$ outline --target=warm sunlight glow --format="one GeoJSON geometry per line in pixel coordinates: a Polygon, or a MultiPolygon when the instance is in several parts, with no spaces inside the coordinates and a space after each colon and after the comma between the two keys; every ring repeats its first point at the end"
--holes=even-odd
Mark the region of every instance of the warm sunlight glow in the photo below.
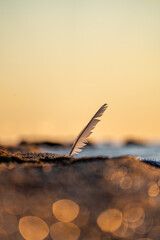
{"type": "Polygon", "coordinates": [[[148,191],[148,195],[151,197],[155,197],[158,196],[159,192],[159,186],[155,183],[154,183],[149,187],[148,191]]]}
{"type": "Polygon", "coordinates": [[[74,202],[70,200],[66,199],[63,199],[58,201],[53,204],[53,213],[58,220],[64,222],[68,222],[72,221],[78,216],[79,212],[79,206],[74,202]]]}
{"type": "Polygon", "coordinates": [[[124,177],[127,173],[127,168],[125,167],[123,167],[119,169],[118,170],[113,172],[113,174],[112,174],[110,179],[113,184],[119,184],[119,183],[123,178],[124,180],[124,177]]]}
{"type": "Polygon", "coordinates": [[[110,209],[105,211],[100,214],[97,220],[97,223],[101,230],[107,232],[113,232],[119,228],[122,222],[122,215],[121,211],[120,211],[116,209],[110,209]]]}
{"type": "Polygon", "coordinates": [[[21,234],[24,238],[24,239],[29,240],[42,240],[47,237],[47,236],[49,233],[49,229],[46,223],[41,219],[37,217],[33,216],[27,216],[22,218],[21,218],[19,222],[19,230],[21,234]]]}
{"type": "Polygon", "coordinates": [[[133,235],[133,231],[132,233],[131,229],[129,229],[127,224],[122,223],[120,227],[115,231],[113,233],[116,237],[123,238],[128,238],[132,236],[133,235]]]}
{"type": "Polygon", "coordinates": [[[72,240],[78,240],[80,235],[80,230],[75,224],[71,223],[66,223],[58,222],[54,224],[50,227],[50,233],[53,240],[61,240],[65,239],[72,240]]]}
{"type": "Polygon", "coordinates": [[[143,224],[145,218],[145,214],[143,208],[139,206],[133,205],[128,205],[124,208],[123,215],[123,219],[125,224],[126,222],[128,227],[133,229],[138,227],[143,224]]]}
{"type": "Polygon", "coordinates": [[[120,180],[120,187],[125,190],[130,189],[132,186],[132,178],[129,176],[127,176],[125,177],[120,180]]]}
{"type": "Polygon", "coordinates": [[[92,1],[88,0],[82,1],[65,0],[57,1],[18,1],[6,0],[0,2],[0,27],[1,31],[0,50],[0,77],[1,81],[0,96],[1,122],[0,127],[0,141],[13,142],[22,137],[39,137],[52,139],[69,140],[74,139],[90,118],[101,105],[106,102],[109,106],[102,121],[95,129],[92,138],[97,140],[106,139],[118,139],[131,136],[146,138],[159,138],[160,134],[160,99],[159,95],[160,83],[160,69],[159,65],[160,59],[160,1],[146,0],[106,0],[92,1]]]}

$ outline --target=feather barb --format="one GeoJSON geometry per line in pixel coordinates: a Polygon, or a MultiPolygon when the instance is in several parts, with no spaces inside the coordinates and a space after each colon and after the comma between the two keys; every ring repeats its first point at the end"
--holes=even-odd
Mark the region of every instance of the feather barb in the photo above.
{"type": "Polygon", "coordinates": [[[106,109],[107,108],[107,104],[104,104],[96,113],[85,127],[79,134],[75,141],[74,142],[72,146],[71,153],[70,151],[69,157],[74,156],[72,155],[77,154],[82,151],[82,150],[87,143],[87,138],[91,135],[92,131],[100,120],[96,118],[98,118],[101,117],[106,109]]]}

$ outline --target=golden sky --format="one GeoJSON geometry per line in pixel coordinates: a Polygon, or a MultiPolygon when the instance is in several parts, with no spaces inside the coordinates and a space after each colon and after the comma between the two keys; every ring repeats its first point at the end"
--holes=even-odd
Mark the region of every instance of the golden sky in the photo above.
{"type": "Polygon", "coordinates": [[[160,137],[160,1],[156,0],[56,0],[6,0],[0,2],[0,27],[1,31],[0,46],[0,107],[1,111],[0,132],[0,141],[14,141],[22,137],[36,136],[45,138],[67,140],[73,139],[85,125],[102,104],[108,103],[108,108],[94,132],[91,138],[96,140],[105,139],[119,139],[129,136],[154,139],[160,137]]]}

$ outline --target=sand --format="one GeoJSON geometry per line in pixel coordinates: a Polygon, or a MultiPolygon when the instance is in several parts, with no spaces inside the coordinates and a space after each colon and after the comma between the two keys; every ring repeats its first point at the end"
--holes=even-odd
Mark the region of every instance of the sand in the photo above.
{"type": "Polygon", "coordinates": [[[137,158],[129,156],[114,158],[111,159],[102,157],[88,158],[70,158],[53,154],[31,153],[11,153],[4,149],[0,151],[0,218],[1,222],[0,231],[0,239],[20,240],[24,239],[25,234],[30,234],[30,240],[37,240],[37,231],[39,234],[38,239],[43,239],[52,240],[67,239],[71,240],[78,239],[83,240],[90,239],[94,240],[127,239],[159,239],[160,233],[160,196],[159,192],[160,178],[160,169],[154,166],[142,162],[137,158]],[[59,208],[54,207],[61,203],[59,208]],[[33,227],[33,219],[34,221],[35,230],[33,227]],[[32,219],[33,215],[36,218],[32,219]]]}

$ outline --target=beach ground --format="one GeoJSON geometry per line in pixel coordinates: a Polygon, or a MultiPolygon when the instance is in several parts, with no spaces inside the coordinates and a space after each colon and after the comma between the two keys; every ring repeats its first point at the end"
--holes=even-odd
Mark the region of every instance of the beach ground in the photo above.
{"type": "Polygon", "coordinates": [[[155,240],[159,239],[160,233],[160,196],[159,192],[160,180],[160,169],[140,161],[139,158],[129,156],[113,158],[96,157],[94,158],[75,158],[71,159],[67,157],[52,154],[32,153],[12,153],[2,148],[0,155],[0,218],[1,222],[0,231],[0,239],[9,240],[20,240],[25,239],[34,240],[38,239],[55,240],[66,239],[77,240],[87,240],[136,239],[150,239],[155,240]]]}

